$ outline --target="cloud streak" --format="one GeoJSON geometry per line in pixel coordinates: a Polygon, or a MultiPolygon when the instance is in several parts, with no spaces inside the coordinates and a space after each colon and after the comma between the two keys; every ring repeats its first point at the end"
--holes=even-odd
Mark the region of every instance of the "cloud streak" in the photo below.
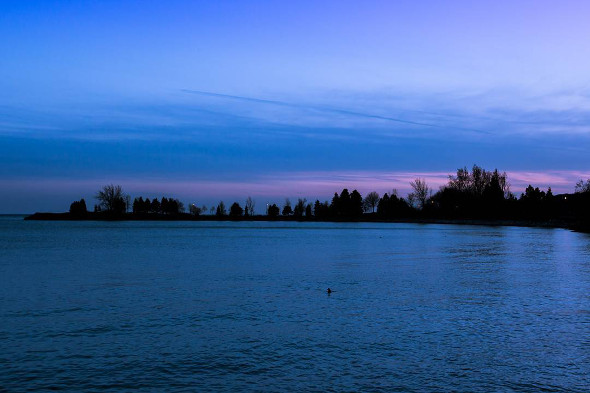
{"type": "Polygon", "coordinates": [[[309,105],[293,103],[283,101],[275,100],[262,99],[250,97],[224,94],[197,90],[183,89],[183,92],[202,96],[213,97],[263,104],[280,106],[284,107],[318,111],[327,113],[350,116],[368,119],[382,120],[392,122],[415,126],[438,128],[447,130],[452,129],[472,132],[484,134],[490,134],[490,132],[482,130],[476,129],[452,126],[444,126],[436,124],[407,120],[398,118],[348,110],[317,105],[309,105]]]}

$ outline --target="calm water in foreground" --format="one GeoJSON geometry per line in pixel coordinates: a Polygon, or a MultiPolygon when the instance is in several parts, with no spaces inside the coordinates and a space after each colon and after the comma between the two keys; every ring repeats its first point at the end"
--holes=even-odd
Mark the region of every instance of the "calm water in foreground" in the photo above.
{"type": "Polygon", "coordinates": [[[0,390],[15,391],[55,389],[69,390],[264,391],[293,390],[318,391],[590,391],[590,236],[567,231],[527,228],[399,224],[116,222],[24,222],[21,217],[4,217],[0,219],[0,390]]]}

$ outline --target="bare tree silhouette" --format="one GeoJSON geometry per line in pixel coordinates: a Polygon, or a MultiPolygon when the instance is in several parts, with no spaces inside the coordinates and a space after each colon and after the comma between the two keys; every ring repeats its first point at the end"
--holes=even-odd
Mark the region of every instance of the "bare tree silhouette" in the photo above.
{"type": "Polygon", "coordinates": [[[254,215],[255,201],[249,196],[248,195],[245,205],[245,213],[250,216],[254,215]]]}
{"type": "Polygon", "coordinates": [[[428,198],[430,197],[431,191],[424,179],[418,178],[411,182],[410,181],[410,186],[413,188],[414,192],[408,195],[408,199],[412,201],[416,201],[420,209],[424,209],[426,205],[428,198]]]}
{"type": "Polygon", "coordinates": [[[99,202],[99,206],[105,211],[112,213],[120,214],[124,213],[127,209],[129,200],[127,195],[123,193],[122,189],[120,185],[114,185],[113,184],[104,186],[96,195],[96,198],[99,202]]]}
{"type": "Polygon", "coordinates": [[[366,196],[363,202],[365,209],[366,212],[370,209],[372,213],[374,213],[379,201],[380,197],[378,193],[374,191],[372,191],[366,196]]]}

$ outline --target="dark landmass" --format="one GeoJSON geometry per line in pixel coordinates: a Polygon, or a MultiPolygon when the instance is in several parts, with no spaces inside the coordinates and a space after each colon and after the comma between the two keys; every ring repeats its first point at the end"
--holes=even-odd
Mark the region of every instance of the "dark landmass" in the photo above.
{"type": "Polygon", "coordinates": [[[473,219],[427,218],[423,217],[390,219],[384,219],[374,215],[369,215],[354,219],[323,219],[287,216],[270,217],[266,215],[258,215],[237,218],[233,217],[209,215],[195,216],[188,213],[182,213],[174,215],[151,214],[145,215],[128,213],[114,217],[104,214],[90,212],[84,216],[74,215],[68,212],[62,213],[35,213],[24,218],[25,220],[66,221],[167,221],[238,222],[256,221],[261,222],[355,222],[436,224],[465,225],[500,226],[535,227],[546,228],[561,228],[590,233],[590,227],[582,225],[575,220],[560,220],[556,219],[548,220],[520,219],[473,219]]]}
{"type": "Polygon", "coordinates": [[[305,198],[299,198],[294,207],[287,198],[281,209],[277,204],[266,205],[266,214],[257,216],[254,212],[255,203],[249,196],[243,207],[236,201],[228,209],[223,201],[209,209],[191,204],[187,213],[182,202],[177,199],[164,197],[159,200],[140,197],[133,200],[123,192],[120,186],[108,185],[97,193],[96,198],[99,202],[92,213],[88,211],[84,199],[72,203],[68,213],[36,213],[24,219],[29,220],[91,220],[166,221],[285,221],[330,222],[380,222],[423,223],[564,228],[590,233],[590,180],[578,182],[575,187],[576,193],[554,195],[549,187],[546,192],[530,184],[518,199],[510,190],[506,174],[495,170],[489,172],[475,165],[471,172],[465,168],[458,170],[456,175],[449,176],[449,183],[434,193],[421,178],[409,183],[414,191],[405,198],[399,197],[395,190],[382,196],[372,191],[364,197],[356,190],[343,189],[340,194],[335,193],[331,201],[309,203],[305,198]]]}

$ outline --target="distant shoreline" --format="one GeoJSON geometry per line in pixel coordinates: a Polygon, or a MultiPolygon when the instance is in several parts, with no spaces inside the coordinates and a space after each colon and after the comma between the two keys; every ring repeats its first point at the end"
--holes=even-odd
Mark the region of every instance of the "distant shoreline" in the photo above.
{"type": "Polygon", "coordinates": [[[31,220],[89,220],[112,221],[116,220],[135,221],[211,221],[236,222],[240,221],[289,222],[374,222],[535,227],[552,228],[565,228],[582,232],[590,232],[590,180],[576,182],[575,193],[554,195],[550,187],[545,191],[531,185],[518,198],[510,191],[506,172],[488,171],[474,164],[471,173],[466,167],[458,169],[456,175],[449,175],[449,182],[434,193],[424,179],[417,178],[409,183],[414,191],[405,198],[399,196],[396,190],[381,196],[375,191],[370,192],[364,197],[355,189],[351,192],[345,187],[340,193],[335,192],[330,201],[309,201],[305,198],[299,198],[293,206],[287,197],[282,208],[275,203],[266,205],[265,215],[255,215],[255,201],[248,195],[243,206],[235,200],[228,208],[222,200],[215,206],[198,206],[194,203],[190,204],[187,211],[183,202],[174,197],[150,198],[136,197],[132,200],[130,195],[124,193],[121,186],[112,184],[103,186],[97,193],[95,197],[98,202],[90,212],[84,198],[72,202],[67,213],[36,213],[24,219],[31,220]]]}
{"type": "Polygon", "coordinates": [[[227,216],[204,215],[196,216],[186,213],[182,213],[174,215],[154,214],[147,214],[143,215],[128,213],[121,216],[114,216],[98,213],[89,213],[83,216],[78,216],[66,212],[64,213],[36,213],[26,216],[23,220],[44,221],[177,221],[230,222],[340,222],[392,223],[433,224],[457,225],[502,226],[550,228],[557,228],[568,229],[583,232],[590,232],[590,228],[582,228],[574,222],[564,220],[490,219],[472,219],[466,218],[462,219],[456,218],[452,219],[442,218],[407,218],[385,219],[375,216],[371,216],[354,219],[331,219],[301,218],[290,216],[271,217],[262,215],[234,218],[227,216]]]}

